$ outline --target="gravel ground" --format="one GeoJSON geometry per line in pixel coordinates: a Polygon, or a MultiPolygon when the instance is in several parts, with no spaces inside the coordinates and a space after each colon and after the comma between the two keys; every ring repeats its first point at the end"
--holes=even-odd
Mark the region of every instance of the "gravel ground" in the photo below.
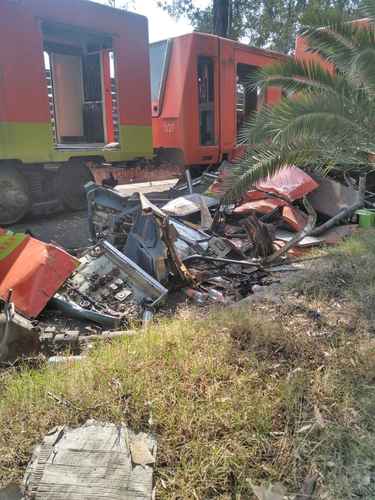
{"type": "MultiPolygon", "coordinates": [[[[41,217],[29,217],[20,223],[8,228],[13,231],[18,232],[30,231],[34,237],[46,242],[54,242],[68,250],[79,248],[87,246],[89,242],[89,238],[87,218],[87,211],[71,212],[67,211],[62,213],[41,217]]],[[[154,192],[163,192],[168,190],[176,183],[176,179],[149,183],[143,183],[119,186],[117,189],[126,195],[130,195],[135,192],[149,193],[154,192]]]]}

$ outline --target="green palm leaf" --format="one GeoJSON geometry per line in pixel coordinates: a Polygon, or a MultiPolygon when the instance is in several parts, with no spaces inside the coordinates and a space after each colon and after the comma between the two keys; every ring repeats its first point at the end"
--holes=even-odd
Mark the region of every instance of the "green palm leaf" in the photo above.
{"type": "Polygon", "coordinates": [[[237,199],[261,179],[270,176],[286,165],[294,164],[306,169],[314,169],[324,174],[333,169],[339,171],[369,171],[375,169],[375,121],[373,117],[375,110],[375,0],[365,0],[363,10],[369,17],[369,23],[353,23],[339,14],[333,13],[323,19],[317,15],[301,28],[301,34],[307,40],[310,51],[319,55],[325,62],[324,66],[316,62],[306,62],[290,58],[285,62],[262,68],[248,84],[251,89],[255,87],[266,90],[268,86],[278,86],[285,90],[288,96],[272,107],[264,106],[254,115],[248,119],[239,135],[240,141],[247,145],[247,151],[236,163],[224,183],[225,201],[230,202],[237,199]]]}

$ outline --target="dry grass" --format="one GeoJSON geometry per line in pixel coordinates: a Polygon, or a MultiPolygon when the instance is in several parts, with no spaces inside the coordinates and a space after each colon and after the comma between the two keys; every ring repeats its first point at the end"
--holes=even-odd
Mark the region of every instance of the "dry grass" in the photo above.
{"type": "Polygon", "coordinates": [[[361,314],[369,320],[375,320],[375,230],[364,230],[335,247],[331,247],[326,250],[326,256],[325,260],[319,260],[312,264],[310,270],[305,273],[303,278],[292,284],[294,289],[306,295],[308,299],[319,298],[320,300],[331,299],[338,300],[355,307],[361,314]]]}
{"type": "Polygon", "coordinates": [[[366,324],[355,310],[343,316],[336,299],[325,298],[323,302],[312,293],[301,298],[291,294],[283,305],[262,304],[250,310],[214,311],[204,320],[187,317],[183,320],[165,321],[146,334],[98,346],[86,361],[67,366],[50,367],[5,374],[0,379],[0,485],[19,479],[30,456],[30,450],[50,428],[58,424],[78,425],[89,418],[126,422],[136,430],[154,431],[158,440],[158,460],[155,474],[158,499],[252,499],[250,482],[281,481],[291,494],[299,492],[306,476],[317,473],[318,487],[315,497],[331,499],[375,498],[375,419],[375,341],[369,336],[366,324]],[[318,304],[321,315],[313,315],[318,304]]]}

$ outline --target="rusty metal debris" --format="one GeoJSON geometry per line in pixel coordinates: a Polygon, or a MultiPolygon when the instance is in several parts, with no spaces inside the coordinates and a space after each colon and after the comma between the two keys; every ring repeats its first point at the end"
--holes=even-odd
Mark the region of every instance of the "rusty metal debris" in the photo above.
{"type": "Polygon", "coordinates": [[[16,312],[14,303],[12,301],[12,290],[9,290],[7,301],[0,301],[0,363],[5,362],[13,361],[19,356],[34,353],[38,351],[40,346],[39,341],[39,329],[34,321],[29,320],[16,312]]]}

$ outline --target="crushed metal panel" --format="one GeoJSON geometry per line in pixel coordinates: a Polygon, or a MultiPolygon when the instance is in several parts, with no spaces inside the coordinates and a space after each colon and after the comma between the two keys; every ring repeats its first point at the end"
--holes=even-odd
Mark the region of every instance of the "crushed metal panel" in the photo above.
{"type": "Polygon", "coordinates": [[[235,246],[231,242],[231,241],[225,238],[217,237],[212,237],[209,242],[208,246],[208,250],[207,255],[214,257],[226,257],[230,252],[234,250],[235,246]]]}
{"type": "Polygon", "coordinates": [[[299,232],[303,230],[306,225],[308,221],[308,217],[306,213],[305,213],[297,207],[290,205],[285,205],[282,210],[282,219],[293,231],[299,232]]]}
{"type": "Polygon", "coordinates": [[[219,201],[214,198],[195,193],[185,195],[170,201],[162,207],[162,210],[168,214],[179,217],[185,217],[201,211],[202,209],[202,201],[209,208],[217,207],[219,205],[219,201]]]}
{"type": "Polygon", "coordinates": [[[13,311],[9,312],[4,311],[4,313],[0,313],[0,362],[7,361],[12,361],[24,355],[28,355],[39,352],[40,348],[39,333],[40,329],[31,321],[13,311]]]}
{"type": "Polygon", "coordinates": [[[93,242],[97,241],[98,237],[104,237],[113,244],[120,245],[126,242],[127,229],[125,230],[131,222],[132,217],[139,206],[139,199],[134,197],[125,196],[111,189],[99,186],[92,182],[88,182],[85,186],[88,204],[88,221],[90,237],[93,242]]]}
{"type": "Polygon", "coordinates": [[[81,427],[74,429],[59,427],[47,434],[40,446],[36,447],[24,477],[25,497],[31,500],[81,500],[96,500],[100,499],[123,500],[151,500],[153,492],[153,467],[156,457],[156,440],[149,434],[133,432],[124,425],[104,424],[93,421],[89,421],[81,427]]]}
{"type": "Polygon", "coordinates": [[[263,192],[270,193],[283,198],[291,202],[302,198],[317,189],[319,185],[311,176],[297,167],[293,166],[289,166],[279,170],[275,175],[267,179],[259,181],[256,185],[257,189],[263,192]]]}
{"type": "Polygon", "coordinates": [[[171,225],[173,225],[177,232],[180,239],[191,245],[198,245],[202,251],[207,251],[208,247],[208,242],[211,238],[210,235],[198,229],[192,227],[183,222],[173,218],[170,218],[169,221],[171,225]]]}
{"type": "MultiPolygon", "coordinates": [[[[315,237],[309,236],[305,236],[302,240],[298,242],[297,246],[300,247],[318,246],[319,245],[323,242],[323,239],[315,237]]],[[[291,241],[296,235],[295,233],[291,233],[287,231],[283,230],[277,230],[276,233],[275,239],[287,242],[291,241]]]]}
{"type": "Polygon", "coordinates": [[[167,264],[168,254],[168,249],[163,239],[163,235],[161,227],[153,213],[147,213],[139,212],[136,217],[133,225],[128,235],[127,241],[123,251],[124,254],[137,264],[149,274],[153,276],[160,282],[165,282],[168,278],[169,273],[167,264]]]}
{"type": "Polygon", "coordinates": [[[320,184],[318,188],[308,196],[308,198],[311,204],[316,211],[327,216],[332,217],[339,213],[343,209],[345,209],[355,204],[359,199],[359,192],[353,188],[342,184],[329,178],[323,178],[318,178],[320,184]]]}
{"type": "Polygon", "coordinates": [[[79,265],[79,261],[60,248],[43,242],[24,234],[14,233],[0,229],[0,297],[6,301],[10,289],[13,290],[12,300],[18,312],[30,318],[34,318],[38,316],[55,293],[79,265]]]}
{"type": "Polygon", "coordinates": [[[234,209],[234,214],[250,214],[254,212],[258,212],[263,214],[267,214],[271,213],[277,209],[286,206],[288,203],[285,201],[278,198],[268,198],[267,198],[246,202],[240,205],[234,209]]]}
{"type": "Polygon", "coordinates": [[[101,242],[101,246],[105,253],[105,255],[127,275],[129,285],[138,299],[143,302],[146,299],[153,301],[153,303],[157,303],[161,301],[169,291],[155,279],[134,262],[123,254],[107,241],[101,242]]]}

